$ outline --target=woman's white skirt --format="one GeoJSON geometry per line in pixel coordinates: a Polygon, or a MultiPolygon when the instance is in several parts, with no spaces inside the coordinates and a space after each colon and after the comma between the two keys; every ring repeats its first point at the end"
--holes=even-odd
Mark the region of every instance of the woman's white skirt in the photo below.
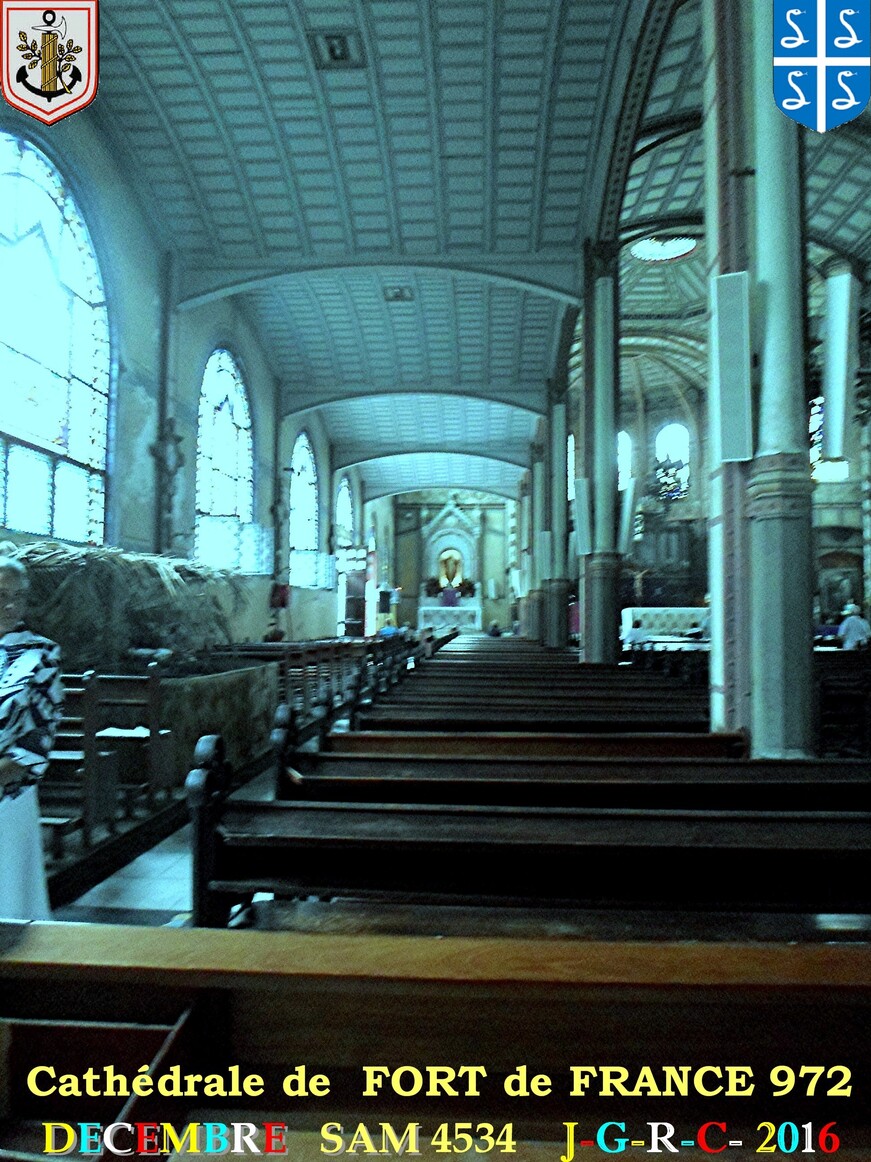
{"type": "Polygon", "coordinates": [[[36,786],[28,786],[15,798],[4,797],[0,802],[0,918],[26,920],[51,918],[46,885],[41,835],[40,816],[36,786]]]}

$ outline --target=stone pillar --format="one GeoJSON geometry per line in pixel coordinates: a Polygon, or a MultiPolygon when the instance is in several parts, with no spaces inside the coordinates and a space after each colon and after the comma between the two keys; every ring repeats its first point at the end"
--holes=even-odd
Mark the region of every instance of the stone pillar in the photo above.
{"type": "Polygon", "coordinates": [[[535,442],[532,446],[531,518],[530,565],[530,590],[527,601],[528,636],[531,640],[540,641],[542,637],[543,625],[543,600],[544,563],[540,560],[540,534],[544,531],[545,519],[545,473],[544,457],[545,451],[543,443],[535,442]]]}
{"type": "Polygon", "coordinates": [[[586,273],[591,283],[585,320],[590,354],[587,390],[591,406],[593,520],[593,551],[587,559],[586,571],[588,604],[586,612],[586,661],[611,664],[618,658],[618,584],[620,561],[616,543],[617,496],[616,423],[619,378],[618,355],[617,263],[619,248],[617,244],[601,244],[587,249],[586,273]]]}
{"type": "Polygon", "coordinates": [[[855,448],[848,446],[855,405],[855,385],[859,364],[859,305],[861,284],[851,264],[843,259],[834,259],[826,267],[826,303],[824,340],[823,394],[825,403],[823,430],[823,453],[826,460],[843,460],[855,452],[855,448]]]}
{"type": "Polygon", "coordinates": [[[755,344],[760,359],[758,448],[752,466],[749,488],[751,587],[751,734],[753,755],[793,757],[809,754],[812,746],[812,619],[811,484],[808,451],[803,325],[804,248],[802,234],[802,177],[799,157],[799,127],[781,114],[771,99],[772,9],[766,5],[753,6],[753,39],[756,194],[755,318],[759,329],[755,344]]]}
{"type": "MultiPolygon", "coordinates": [[[[748,9],[729,0],[703,0],[704,66],[705,237],[709,277],[748,270],[748,204],[752,191],[752,142],[748,138],[750,86],[744,46],[749,38],[748,9]]],[[[750,675],[749,545],[746,503],[748,465],[744,462],[720,462],[720,386],[715,334],[709,336],[708,440],[709,464],[708,528],[711,727],[716,731],[750,729],[750,675]]]]}
{"type": "Polygon", "coordinates": [[[527,598],[530,587],[530,578],[531,540],[530,529],[531,515],[528,474],[525,474],[520,483],[518,509],[518,558],[519,572],[518,615],[520,623],[520,633],[524,636],[528,636],[527,598]]]}
{"type": "Polygon", "coordinates": [[[551,577],[545,584],[546,622],[544,632],[544,644],[553,648],[565,648],[568,644],[568,598],[569,582],[567,576],[567,395],[566,385],[550,384],[550,413],[551,525],[552,540],[551,577]]]}

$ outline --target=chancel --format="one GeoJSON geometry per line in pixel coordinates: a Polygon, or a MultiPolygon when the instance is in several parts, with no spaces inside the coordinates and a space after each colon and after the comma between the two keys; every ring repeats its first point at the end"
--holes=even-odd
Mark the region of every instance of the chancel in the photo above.
{"type": "MultiPolygon", "coordinates": [[[[814,0],[804,12],[767,0],[327,0],[100,0],[99,85],[92,103],[55,123],[0,106],[0,576],[13,582],[0,642],[0,821],[36,776],[50,921],[15,906],[9,885],[24,874],[0,839],[0,1155],[43,1158],[41,1123],[192,1125],[280,1126],[295,1162],[320,1157],[320,1125],[347,1147],[357,1126],[375,1143],[417,1125],[422,1148],[459,1153],[480,1146],[535,1162],[590,1143],[612,1117],[628,1157],[649,1150],[652,1124],[727,1123],[750,1153],[785,1096],[772,1141],[851,1159],[871,1158],[869,1090],[871,651],[871,113],[857,108],[870,67],[868,12],[814,0]],[[27,1089],[34,1068],[72,1076],[111,1066],[120,1076],[257,1074],[264,1092],[118,1101],[104,1092],[86,1106],[27,1089]],[[364,1066],[397,1080],[482,1068],[475,1110],[461,1093],[361,1092],[364,1066]],[[605,1096],[583,1071],[621,1068],[629,1082],[605,1096]],[[840,57],[854,62],[812,89],[801,70],[831,72],[840,57]],[[38,699],[57,679],[66,691],[63,710],[38,699]],[[710,1097],[662,1070],[726,1087],[710,1097]]],[[[28,93],[58,109],[71,94],[35,84],[48,10],[11,12],[13,54],[33,66],[28,93]]]]}

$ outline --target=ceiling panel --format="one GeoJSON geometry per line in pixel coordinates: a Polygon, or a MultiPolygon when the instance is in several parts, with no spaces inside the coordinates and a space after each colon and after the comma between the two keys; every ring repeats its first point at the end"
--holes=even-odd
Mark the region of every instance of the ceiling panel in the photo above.
{"type": "Polygon", "coordinates": [[[480,457],[447,452],[426,452],[393,456],[371,461],[361,469],[367,499],[431,487],[481,490],[516,498],[523,469],[518,467],[480,457]]]}
{"type": "Polygon", "coordinates": [[[285,408],[289,411],[312,404],[312,391],[333,392],[343,384],[354,385],[354,391],[413,388],[426,391],[427,386],[452,387],[488,395],[485,385],[529,393],[531,407],[539,408],[553,362],[563,308],[554,298],[472,276],[425,270],[360,269],[292,275],[251,291],[244,296],[248,313],[264,338],[274,366],[285,385],[285,408]]]}

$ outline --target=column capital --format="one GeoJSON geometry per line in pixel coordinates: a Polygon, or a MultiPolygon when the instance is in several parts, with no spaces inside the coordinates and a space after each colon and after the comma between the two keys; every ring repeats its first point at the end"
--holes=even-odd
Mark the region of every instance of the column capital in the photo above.
{"type": "Polygon", "coordinates": [[[813,487],[807,455],[803,453],[782,453],[760,457],[753,461],[747,488],[747,512],[750,520],[782,519],[809,519],[811,499],[813,487]]]}
{"type": "Polygon", "coordinates": [[[533,463],[543,461],[545,456],[545,445],[543,441],[533,441],[531,445],[531,454],[533,463]]]}
{"type": "Polygon", "coordinates": [[[847,256],[837,255],[828,259],[824,264],[822,270],[823,276],[827,278],[837,275],[848,273],[861,282],[864,282],[867,269],[867,264],[847,256]]]}
{"type": "Polygon", "coordinates": [[[615,239],[590,241],[587,251],[588,272],[591,278],[610,277],[616,278],[618,271],[618,263],[621,246],[620,241],[615,239]]]}
{"type": "Polygon", "coordinates": [[[552,406],[556,404],[567,402],[568,390],[568,383],[566,377],[560,376],[561,377],[549,378],[547,382],[548,403],[552,406]]]}

